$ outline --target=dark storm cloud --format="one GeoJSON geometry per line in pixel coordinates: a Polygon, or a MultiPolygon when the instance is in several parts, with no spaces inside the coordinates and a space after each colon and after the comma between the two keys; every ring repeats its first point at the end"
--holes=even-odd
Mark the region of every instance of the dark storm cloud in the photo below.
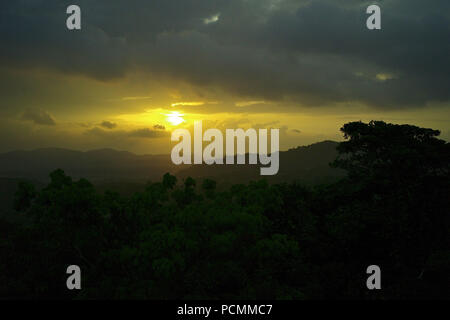
{"type": "Polygon", "coordinates": [[[382,11],[382,31],[368,31],[365,25],[366,16],[365,9],[374,1],[288,0],[228,0],[78,1],[82,11],[82,31],[71,32],[65,29],[65,8],[71,3],[64,1],[31,1],[9,1],[1,4],[0,23],[0,55],[2,63],[25,67],[45,67],[69,73],[77,73],[105,81],[124,76],[128,71],[143,70],[157,76],[170,75],[202,88],[218,88],[238,96],[277,101],[285,100],[308,105],[317,105],[357,101],[377,108],[395,108],[421,106],[433,101],[450,101],[450,1],[394,0],[379,1],[382,11]],[[206,24],[204,20],[218,14],[218,21],[206,24]]]}
{"type": "Polygon", "coordinates": [[[55,121],[49,113],[43,110],[37,109],[28,109],[21,114],[21,119],[34,122],[35,124],[42,125],[53,126],[56,124],[55,121]]]}
{"type": "Polygon", "coordinates": [[[100,125],[105,128],[108,129],[113,129],[117,127],[117,124],[109,121],[103,121],[100,125]]]}

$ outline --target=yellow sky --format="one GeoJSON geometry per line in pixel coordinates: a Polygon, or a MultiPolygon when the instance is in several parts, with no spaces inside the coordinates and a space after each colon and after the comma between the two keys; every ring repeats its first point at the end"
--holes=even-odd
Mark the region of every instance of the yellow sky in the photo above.
{"type": "Polygon", "coordinates": [[[130,74],[120,80],[104,82],[77,75],[68,75],[46,70],[33,69],[25,70],[7,70],[2,70],[4,77],[11,87],[22,89],[5,96],[4,101],[10,108],[5,110],[2,118],[4,138],[1,144],[2,152],[14,149],[32,149],[46,147],[60,147],[85,150],[107,147],[139,153],[167,153],[171,151],[170,132],[177,127],[191,128],[195,120],[202,120],[205,128],[231,129],[240,128],[280,128],[280,148],[284,150],[325,140],[343,140],[339,129],[345,122],[379,120],[397,123],[407,123],[441,130],[444,138],[449,139],[450,117],[447,110],[448,106],[435,104],[425,108],[414,108],[395,110],[373,109],[355,102],[329,106],[317,106],[303,105],[287,100],[261,100],[254,97],[236,96],[216,89],[198,88],[175,78],[158,79],[142,73],[130,74]],[[43,125],[22,119],[25,106],[34,110],[42,110],[54,119],[55,125],[43,125]],[[103,122],[113,124],[113,128],[104,127],[103,122]]]}
{"type": "Polygon", "coordinates": [[[449,34],[448,0],[438,0],[439,6],[405,0],[387,1],[382,9],[389,14],[388,24],[380,30],[367,30],[365,4],[358,1],[340,1],[318,0],[313,1],[269,0],[201,1],[183,0],[183,6],[172,6],[170,1],[133,1],[132,10],[128,1],[82,1],[82,30],[67,30],[61,5],[29,1],[4,1],[2,13],[4,28],[0,28],[0,152],[48,147],[60,147],[80,150],[111,148],[139,153],[167,153],[171,151],[170,131],[177,127],[190,128],[195,120],[204,120],[204,128],[279,128],[281,150],[330,139],[337,140],[343,139],[339,129],[349,121],[383,120],[389,122],[409,124],[441,130],[443,139],[450,139],[449,34]]]}

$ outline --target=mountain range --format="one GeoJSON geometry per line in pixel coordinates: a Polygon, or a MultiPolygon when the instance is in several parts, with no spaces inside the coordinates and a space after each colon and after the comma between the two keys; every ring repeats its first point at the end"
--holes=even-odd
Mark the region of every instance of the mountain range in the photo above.
{"type": "Polygon", "coordinates": [[[169,155],[138,155],[128,152],[109,149],[94,150],[85,152],[56,148],[39,149],[30,151],[16,151],[0,154],[0,211],[11,213],[13,197],[19,181],[24,180],[32,181],[39,189],[49,181],[49,173],[59,168],[74,179],[85,178],[89,180],[97,187],[100,192],[109,189],[128,195],[143,188],[147,181],[160,181],[163,175],[168,172],[182,180],[190,176],[197,180],[208,178],[216,180],[219,188],[227,187],[232,184],[243,183],[264,178],[273,183],[295,181],[307,185],[315,185],[330,182],[344,176],[344,172],[328,166],[337,156],[336,148],[339,143],[331,141],[324,141],[307,146],[303,146],[280,152],[279,173],[273,176],[260,176],[260,165],[183,165],[177,166],[172,163],[169,155]]]}
{"type": "Polygon", "coordinates": [[[274,181],[300,180],[307,184],[321,183],[328,179],[342,176],[342,172],[330,167],[329,163],[335,159],[337,154],[336,148],[339,143],[331,141],[324,141],[307,146],[303,146],[280,152],[280,162],[278,175],[260,177],[260,165],[204,165],[183,165],[177,166],[172,163],[169,155],[137,155],[129,152],[110,149],[105,149],[83,152],[57,148],[49,148],[30,151],[16,151],[0,154],[0,177],[34,180],[46,182],[51,171],[60,168],[64,170],[66,174],[76,179],[83,177],[95,183],[117,181],[140,182],[160,180],[164,173],[169,172],[183,178],[190,176],[196,178],[213,178],[219,181],[242,182],[255,179],[264,178],[274,181]]]}

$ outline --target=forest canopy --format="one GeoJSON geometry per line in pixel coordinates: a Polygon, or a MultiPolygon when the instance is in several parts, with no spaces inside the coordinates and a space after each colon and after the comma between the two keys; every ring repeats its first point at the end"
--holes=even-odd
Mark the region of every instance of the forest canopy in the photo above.
{"type": "Polygon", "coordinates": [[[348,175],[334,183],[308,188],[297,182],[270,184],[265,180],[235,185],[223,191],[217,191],[221,181],[210,180],[196,181],[189,177],[181,181],[168,173],[158,182],[149,182],[144,190],[127,197],[111,191],[101,193],[86,179],[74,180],[59,169],[50,173],[51,182],[40,190],[27,181],[19,184],[15,199],[16,214],[26,214],[27,220],[18,222],[0,220],[0,298],[120,299],[340,299],[449,298],[450,268],[450,181],[449,177],[450,149],[448,143],[438,138],[439,131],[411,126],[374,121],[346,123],[341,130],[346,140],[338,145],[339,156],[331,165],[346,170],[348,175]],[[368,291],[365,285],[367,265],[378,264],[383,272],[383,290],[368,291]],[[83,276],[83,290],[68,291],[66,287],[66,267],[73,264],[80,265],[83,276]]]}

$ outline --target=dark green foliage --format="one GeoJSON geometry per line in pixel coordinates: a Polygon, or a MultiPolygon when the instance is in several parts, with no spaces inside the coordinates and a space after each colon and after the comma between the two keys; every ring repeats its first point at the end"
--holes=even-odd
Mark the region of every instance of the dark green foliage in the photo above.
{"type": "Polygon", "coordinates": [[[90,299],[94,298],[207,299],[280,299],[353,298],[366,299],[383,298],[450,298],[448,289],[450,269],[449,172],[449,144],[436,138],[439,132],[428,129],[375,122],[368,123],[354,122],[345,125],[342,130],[348,140],[339,145],[340,155],[334,165],[348,170],[348,176],[336,183],[311,190],[296,183],[270,184],[263,180],[235,186],[219,193],[216,181],[205,179],[197,189],[196,181],[188,176],[180,185],[174,176],[166,174],[161,182],[149,183],[144,191],[125,197],[110,191],[101,194],[85,179],[74,181],[60,170],[51,173],[51,183],[39,192],[31,184],[21,183],[16,195],[15,208],[29,216],[28,223],[11,223],[0,219],[0,298],[67,298],[90,299]],[[82,291],[68,291],[65,286],[67,265],[78,264],[82,270],[82,291]],[[382,272],[382,290],[374,292],[366,289],[366,267],[372,264],[380,265],[382,272]]]}
{"type": "Polygon", "coordinates": [[[217,185],[216,181],[209,179],[205,179],[202,184],[202,188],[208,198],[212,198],[214,195],[216,189],[216,185],[217,185]]]}

